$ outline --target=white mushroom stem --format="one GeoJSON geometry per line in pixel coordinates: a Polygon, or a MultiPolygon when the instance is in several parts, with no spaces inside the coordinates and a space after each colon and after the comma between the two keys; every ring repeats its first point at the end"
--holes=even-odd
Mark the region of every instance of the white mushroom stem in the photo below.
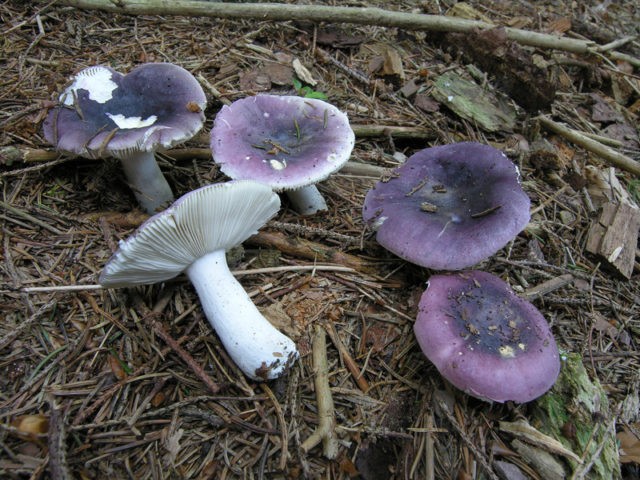
{"type": "Polygon", "coordinates": [[[199,296],[202,307],[208,320],[223,344],[227,352],[240,369],[249,377],[255,380],[267,380],[279,377],[298,356],[295,342],[277,330],[259,311],[241,285],[231,273],[226,262],[225,250],[217,250],[202,257],[190,265],[186,271],[199,296]]]}
{"type": "Polygon", "coordinates": [[[327,210],[327,205],[324,198],[315,185],[310,185],[294,190],[288,190],[286,193],[294,210],[303,215],[310,215],[320,211],[327,210]]]}
{"type": "Polygon", "coordinates": [[[141,207],[149,214],[153,214],[166,207],[174,200],[174,196],[170,186],[161,171],[156,161],[155,156],[153,151],[135,153],[121,159],[125,175],[141,207]]]}

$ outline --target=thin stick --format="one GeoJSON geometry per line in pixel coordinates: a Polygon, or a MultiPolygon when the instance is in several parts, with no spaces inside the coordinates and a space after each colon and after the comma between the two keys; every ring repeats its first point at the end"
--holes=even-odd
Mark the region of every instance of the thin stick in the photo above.
{"type": "MultiPolygon", "coordinates": [[[[177,0],[170,2],[154,0],[120,0],[116,2],[109,0],[61,0],[58,4],[87,9],[95,9],[130,15],[179,15],[236,19],[257,19],[263,21],[305,21],[375,25],[413,30],[421,30],[451,32],[469,32],[476,29],[495,28],[494,24],[461,18],[390,11],[378,8],[338,7],[319,5],[304,5],[265,3],[246,3],[242,4],[177,0]]],[[[505,28],[507,38],[524,45],[561,50],[577,53],[587,53],[598,46],[592,41],[563,37],[512,28],[505,28]]]]}
{"type": "Polygon", "coordinates": [[[584,134],[576,130],[571,129],[562,124],[558,123],[543,115],[541,115],[536,118],[544,127],[562,136],[572,142],[594,153],[602,158],[610,164],[614,166],[630,172],[640,177],[640,163],[627,156],[620,153],[588,137],[584,134]]]}
{"type": "MultiPolygon", "coordinates": [[[[331,271],[352,273],[357,270],[346,266],[330,265],[303,265],[301,266],[295,265],[291,266],[267,267],[263,268],[240,270],[235,270],[231,272],[235,276],[264,274],[297,271],[331,271]]],[[[67,285],[55,286],[33,287],[25,287],[19,290],[25,293],[33,293],[46,292],[50,293],[95,290],[106,288],[99,284],[89,284],[87,285],[67,285]]]]}
{"type": "Polygon", "coordinates": [[[362,374],[361,370],[351,356],[347,349],[341,341],[333,324],[329,323],[328,322],[326,331],[333,343],[340,353],[340,356],[346,367],[354,378],[358,386],[364,393],[368,392],[370,386],[365,378],[362,374]]]}
{"type": "Polygon", "coordinates": [[[338,443],[335,430],[336,424],[334,405],[329,382],[326,340],[326,334],[324,329],[321,325],[316,325],[312,345],[312,352],[313,366],[315,378],[314,383],[318,409],[319,424],[317,428],[301,445],[301,449],[304,453],[308,452],[322,441],[323,445],[323,453],[326,458],[331,459],[335,459],[338,453],[338,443]]]}
{"type": "Polygon", "coordinates": [[[49,449],[49,469],[52,480],[71,480],[73,477],[70,472],[67,460],[66,433],[66,425],[65,412],[63,412],[62,407],[57,404],[53,395],[49,395],[50,412],[49,425],[48,445],[49,449]]]}

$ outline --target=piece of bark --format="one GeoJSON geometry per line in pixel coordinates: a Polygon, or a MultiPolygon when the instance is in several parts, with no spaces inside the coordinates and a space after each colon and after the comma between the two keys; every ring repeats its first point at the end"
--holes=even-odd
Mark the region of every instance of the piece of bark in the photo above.
{"type": "Polygon", "coordinates": [[[634,268],[635,252],[637,247],[638,231],[640,227],[640,209],[627,203],[606,202],[602,205],[602,210],[598,219],[594,221],[589,230],[586,246],[586,251],[599,257],[605,264],[624,277],[630,279],[634,268]]]}

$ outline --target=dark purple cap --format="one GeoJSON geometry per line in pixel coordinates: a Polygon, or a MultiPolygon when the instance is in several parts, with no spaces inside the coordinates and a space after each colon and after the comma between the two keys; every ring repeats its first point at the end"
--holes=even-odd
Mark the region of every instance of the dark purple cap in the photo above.
{"type": "Polygon", "coordinates": [[[74,76],[72,84],[59,96],[61,105],[51,110],[44,123],[44,137],[59,150],[91,158],[110,156],[122,158],[134,153],[169,148],[192,137],[203,126],[206,97],[199,83],[190,73],[181,67],[168,63],[149,63],[138,66],[124,76],[107,66],[97,66],[86,68],[74,76]]]}
{"type": "Polygon", "coordinates": [[[347,116],[334,106],[324,101],[294,96],[258,95],[234,101],[231,105],[222,107],[215,120],[211,135],[211,147],[214,160],[225,174],[234,179],[252,179],[268,185],[277,191],[300,188],[319,182],[341,167],[348,159],[354,146],[355,136],[349,124],[347,116]]]}
{"type": "Polygon", "coordinates": [[[364,220],[377,232],[377,241],[387,249],[404,259],[425,267],[440,270],[456,270],[469,267],[491,256],[517,235],[529,221],[530,200],[521,188],[517,167],[500,151],[487,145],[469,142],[428,148],[415,153],[404,164],[393,171],[388,181],[381,180],[366,195],[363,211],[364,220]]]}
{"type": "Polygon", "coordinates": [[[456,273],[432,276],[429,280],[427,289],[422,296],[414,329],[417,340],[423,352],[445,378],[458,388],[475,397],[486,400],[501,402],[509,401],[528,402],[544,394],[555,382],[560,370],[559,354],[555,340],[544,317],[532,304],[517,296],[504,281],[494,275],[480,271],[466,271],[456,273]]]}

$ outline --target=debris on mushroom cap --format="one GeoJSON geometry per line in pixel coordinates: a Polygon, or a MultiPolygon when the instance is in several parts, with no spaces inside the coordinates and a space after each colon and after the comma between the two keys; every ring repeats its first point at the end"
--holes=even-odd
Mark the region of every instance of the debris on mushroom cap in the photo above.
{"type": "Polygon", "coordinates": [[[106,287],[119,287],[160,282],[173,278],[183,271],[197,259],[212,251],[230,249],[258,231],[280,208],[280,199],[268,186],[252,181],[232,181],[218,184],[207,185],[184,195],[166,210],[151,217],[140,226],[134,235],[120,242],[118,250],[107,263],[100,277],[100,283],[106,287]]]}
{"type": "Polygon", "coordinates": [[[387,249],[404,259],[425,267],[443,270],[457,270],[469,267],[491,256],[517,235],[528,224],[530,201],[520,185],[518,169],[502,152],[490,146],[472,142],[465,142],[424,149],[413,155],[387,179],[380,181],[366,195],[363,210],[363,218],[376,232],[377,241],[387,249]]]}
{"type": "Polygon", "coordinates": [[[120,158],[125,157],[132,153],[152,151],[158,148],[169,148],[176,144],[187,140],[200,130],[204,122],[204,110],[206,106],[206,97],[199,83],[190,73],[181,67],[168,63],[149,63],[138,66],[125,75],[105,66],[97,66],[86,68],[75,75],[73,81],[60,96],[60,105],[50,111],[44,123],[44,137],[59,150],[90,158],[97,158],[108,155],[120,158]]]}
{"type": "Polygon", "coordinates": [[[532,304],[517,296],[503,280],[489,273],[478,271],[466,271],[453,274],[435,275],[429,279],[428,286],[421,299],[414,331],[418,342],[423,352],[445,378],[458,388],[480,399],[501,402],[509,401],[528,402],[540,396],[552,387],[559,373],[560,365],[558,349],[554,338],[544,317],[532,304]]]}
{"type": "Polygon", "coordinates": [[[290,96],[268,95],[264,94],[238,100],[222,108],[216,117],[211,134],[211,147],[214,160],[225,174],[234,179],[253,179],[269,185],[276,191],[300,188],[322,180],[341,167],[348,159],[355,143],[355,136],[349,124],[347,116],[334,106],[321,100],[290,96]]]}

